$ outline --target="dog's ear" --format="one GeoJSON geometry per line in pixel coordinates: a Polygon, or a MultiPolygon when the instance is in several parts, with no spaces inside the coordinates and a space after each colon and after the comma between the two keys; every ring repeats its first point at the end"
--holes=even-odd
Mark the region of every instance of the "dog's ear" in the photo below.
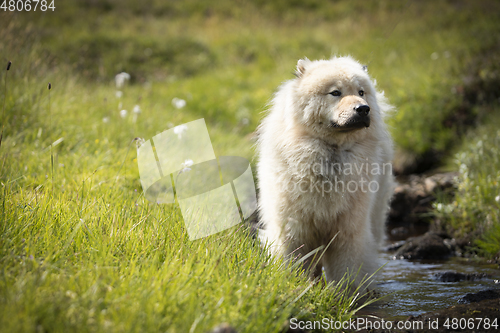
{"type": "Polygon", "coordinates": [[[299,78],[303,76],[305,72],[307,67],[311,62],[309,59],[305,58],[303,59],[298,60],[295,75],[299,78]]]}

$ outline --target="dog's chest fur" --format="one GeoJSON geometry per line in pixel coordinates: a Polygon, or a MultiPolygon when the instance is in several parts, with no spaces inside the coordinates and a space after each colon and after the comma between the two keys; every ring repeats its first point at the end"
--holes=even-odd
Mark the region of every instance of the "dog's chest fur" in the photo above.
{"type": "MultiPolygon", "coordinates": [[[[359,199],[360,194],[358,186],[362,181],[367,187],[374,177],[371,171],[376,159],[366,157],[371,156],[376,157],[376,147],[368,147],[361,145],[354,145],[348,149],[342,149],[319,140],[308,139],[287,145],[286,149],[279,150],[275,160],[280,162],[276,175],[287,195],[283,196],[283,207],[293,207],[293,209],[282,210],[282,217],[286,223],[287,234],[293,237],[297,237],[303,233],[308,233],[307,237],[314,236],[331,240],[332,235],[343,229],[341,216],[343,212],[353,208],[353,202],[359,199]],[[373,150],[367,154],[368,148],[373,150]]],[[[366,200],[370,200],[370,193],[365,193],[366,200]]]]}

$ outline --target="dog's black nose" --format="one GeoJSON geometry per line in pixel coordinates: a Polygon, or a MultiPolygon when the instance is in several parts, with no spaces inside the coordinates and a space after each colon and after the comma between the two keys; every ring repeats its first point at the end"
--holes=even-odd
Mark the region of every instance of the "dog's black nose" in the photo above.
{"type": "Polygon", "coordinates": [[[359,105],[354,108],[356,112],[360,115],[364,116],[368,115],[369,111],[370,111],[370,107],[367,105],[359,105]]]}

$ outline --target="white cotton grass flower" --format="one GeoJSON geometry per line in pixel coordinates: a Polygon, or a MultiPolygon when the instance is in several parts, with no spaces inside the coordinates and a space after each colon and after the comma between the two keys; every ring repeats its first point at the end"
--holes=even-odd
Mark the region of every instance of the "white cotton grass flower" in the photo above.
{"type": "Polygon", "coordinates": [[[498,203],[500,203],[500,195],[499,195],[495,197],[495,201],[498,203]]]}
{"type": "Polygon", "coordinates": [[[109,117],[105,117],[102,119],[103,123],[109,123],[110,122],[110,118],[109,117]]]}
{"type": "Polygon", "coordinates": [[[173,130],[176,135],[177,133],[178,138],[181,139],[184,132],[187,131],[188,128],[187,125],[183,124],[181,125],[175,126],[173,130]]]}
{"type": "Polygon", "coordinates": [[[178,175],[182,173],[188,172],[192,170],[191,168],[185,167],[187,168],[182,168],[184,169],[180,170],[178,175]]]}
{"type": "Polygon", "coordinates": [[[131,78],[129,74],[125,72],[124,72],[117,74],[115,77],[115,83],[117,88],[122,88],[124,85],[126,81],[130,80],[130,78],[131,78]]]}
{"type": "Polygon", "coordinates": [[[194,160],[188,159],[187,159],[181,164],[183,168],[189,167],[192,166],[194,162],[192,161],[194,160]]]}
{"type": "Polygon", "coordinates": [[[127,116],[128,111],[124,109],[120,111],[120,115],[123,119],[124,118],[127,116]]]}
{"type": "Polygon", "coordinates": [[[182,173],[188,172],[192,170],[190,167],[191,166],[194,164],[193,160],[189,159],[186,159],[181,165],[182,169],[179,171],[178,175],[182,173]]]}
{"type": "Polygon", "coordinates": [[[135,123],[137,120],[138,116],[141,112],[141,109],[139,105],[135,105],[132,112],[133,112],[133,122],[135,123]]]}
{"type": "Polygon", "coordinates": [[[181,99],[176,97],[172,99],[172,104],[175,108],[180,109],[185,107],[186,105],[186,101],[183,99],[181,99]]]}
{"type": "Polygon", "coordinates": [[[122,97],[123,96],[123,92],[119,90],[117,91],[116,91],[115,95],[118,99],[122,97]]]}
{"type": "Polygon", "coordinates": [[[454,208],[453,204],[448,204],[436,203],[438,204],[433,204],[433,207],[439,212],[445,214],[451,214],[454,209],[454,208]]]}
{"type": "Polygon", "coordinates": [[[459,167],[459,172],[462,174],[466,174],[468,170],[468,168],[466,164],[462,163],[461,163],[459,167]]]}

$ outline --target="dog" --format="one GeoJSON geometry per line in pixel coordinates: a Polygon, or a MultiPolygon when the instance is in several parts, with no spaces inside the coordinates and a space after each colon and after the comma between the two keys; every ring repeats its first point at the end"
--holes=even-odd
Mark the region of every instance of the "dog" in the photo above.
{"type": "Polygon", "coordinates": [[[312,278],[322,275],[323,267],[327,282],[338,281],[348,272],[356,276],[354,284],[358,285],[365,277],[370,276],[380,267],[377,261],[378,248],[383,239],[385,222],[394,185],[392,172],[393,144],[384,122],[384,117],[392,108],[382,93],[378,92],[365,67],[350,56],[311,61],[306,58],[298,61],[295,78],[283,83],[275,94],[267,114],[257,129],[258,136],[257,143],[258,156],[257,173],[259,192],[258,207],[262,232],[261,237],[267,244],[272,254],[290,260],[302,258],[302,264],[312,278]],[[307,254],[320,248],[319,254],[315,256],[307,254]]]}

